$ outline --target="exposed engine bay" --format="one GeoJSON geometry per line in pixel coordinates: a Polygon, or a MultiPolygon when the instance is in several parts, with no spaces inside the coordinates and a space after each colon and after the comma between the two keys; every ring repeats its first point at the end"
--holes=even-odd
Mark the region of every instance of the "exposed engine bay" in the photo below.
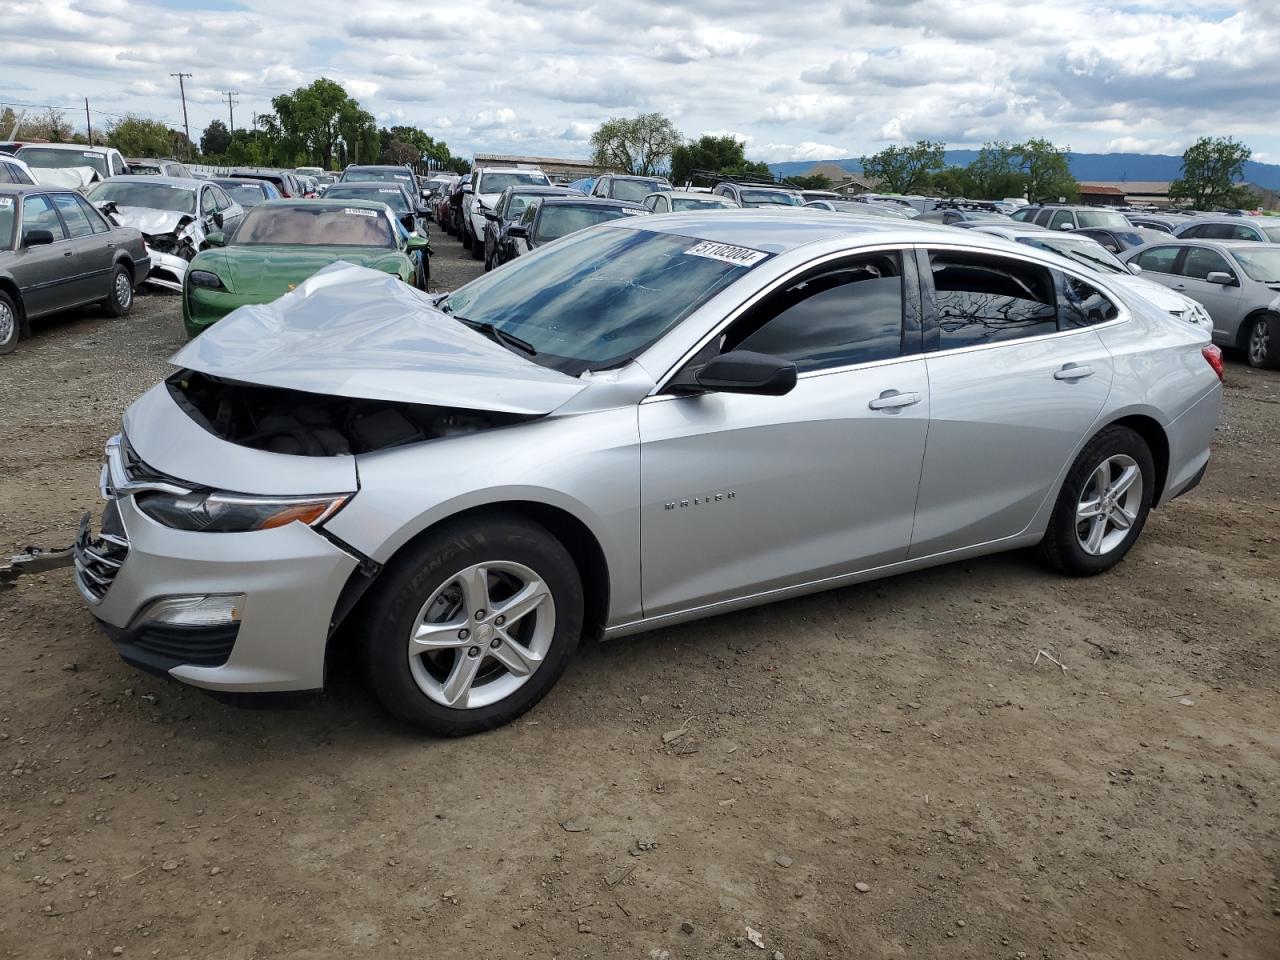
{"type": "Polygon", "coordinates": [[[247,384],[184,370],[166,380],[170,394],[188,415],[212,434],[242,446],[283,454],[318,457],[351,455],[508,425],[536,418],[526,415],[470,410],[378,400],[357,399],[247,384]]]}

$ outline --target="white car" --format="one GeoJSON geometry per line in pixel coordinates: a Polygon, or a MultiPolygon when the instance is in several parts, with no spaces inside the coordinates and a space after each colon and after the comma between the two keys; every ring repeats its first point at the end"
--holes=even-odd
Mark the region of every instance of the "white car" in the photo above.
{"type": "Polygon", "coordinates": [[[698,192],[668,190],[648,194],[641,203],[654,213],[683,212],[693,210],[736,209],[740,206],[730,198],[698,192]]]}
{"type": "Polygon", "coordinates": [[[0,183],[35,185],[37,181],[27,164],[13,155],[6,153],[0,153],[0,183]]]}
{"type": "Polygon", "coordinates": [[[481,260],[484,256],[484,245],[483,241],[487,213],[492,212],[500,196],[507,187],[532,185],[551,186],[550,180],[541,170],[533,168],[505,167],[475,168],[471,173],[471,183],[463,189],[463,223],[461,239],[464,247],[470,250],[474,259],[481,260]]]}
{"type": "Polygon", "coordinates": [[[25,144],[15,155],[27,165],[38,183],[45,186],[55,186],[84,190],[96,183],[109,178],[130,173],[127,162],[119,150],[109,147],[69,144],[25,144]]]}

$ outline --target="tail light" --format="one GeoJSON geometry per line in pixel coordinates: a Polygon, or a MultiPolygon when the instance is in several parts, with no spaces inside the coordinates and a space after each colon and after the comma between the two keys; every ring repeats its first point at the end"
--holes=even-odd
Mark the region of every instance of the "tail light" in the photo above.
{"type": "Polygon", "coordinates": [[[1202,348],[1202,354],[1221,382],[1224,378],[1224,367],[1223,354],[1220,348],[1213,343],[1202,348]]]}

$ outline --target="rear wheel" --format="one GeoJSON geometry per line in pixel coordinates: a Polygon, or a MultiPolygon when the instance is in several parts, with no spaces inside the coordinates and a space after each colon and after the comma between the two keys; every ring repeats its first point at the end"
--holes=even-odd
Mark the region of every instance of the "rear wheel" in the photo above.
{"type": "Polygon", "coordinates": [[[583,589],[577,569],[567,550],[546,529],[521,517],[495,517],[485,521],[448,524],[415,545],[384,571],[364,627],[363,647],[368,677],[374,693],[392,714],[435,735],[456,736],[484,731],[511,721],[535,705],[559,678],[578,643],[583,623],[583,589]]]}
{"type": "Polygon", "coordinates": [[[1119,563],[1138,539],[1149,513],[1154,491],[1155,469],[1150,449],[1139,434],[1121,425],[1105,428],[1087,444],[1071,468],[1063,484],[1040,550],[1045,560],[1061,572],[1078,577],[1099,574],[1119,563]]]}
{"type": "Polygon", "coordinates": [[[485,257],[485,241],[484,237],[473,234],[472,239],[471,250],[472,258],[476,260],[483,260],[485,257]]]}
{"type": "Polygon", "coordinates": [[[104,309],[110,316],[119,317],[128,313],[133,303],[133,284],[132,269],[122,264],[116,267],[112,274],[109,294],[103,302],[104,309]]]}
{"type": "Polygon", "coordinates": [[[1253,320],[1249,328],[1246,346],[1247,359],[1250,365],[1259,368],[1274,368],[1280,366],[1280,316],[1268,313],[1259,316],[1253,320]]]}
{"type": "Polygon", "coordinates": [[[20,333],[19,314],[15,301],[7,293],[0,291],[0,355],[9,354],[15,350],[18,342],[20,333]]]}

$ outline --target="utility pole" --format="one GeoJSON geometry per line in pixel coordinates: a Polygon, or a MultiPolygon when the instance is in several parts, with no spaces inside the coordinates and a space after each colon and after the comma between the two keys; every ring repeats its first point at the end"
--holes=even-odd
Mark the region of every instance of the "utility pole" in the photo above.
{"type": "Polygon", "coordinates": [[[90,146],[93,146],[93,141],[92,130],[88,98],[86,96],[85,101],[85,108],[88,142],[90,146]]]}
{"type": "Polygon", "coordinates": [[[184,79],[193,77],[191,73],[170,73],[170,77],[175,77],[179,79],[183,110],[184,120],[184,129],[187,140],[187,159],[190,160],[191,148],[191,142],[190,133],[185,96],[184,79]]]}
{"type": "Polygon", "coordinates": [[[238,96],[239,91],[223,91],[224,96],[226,96],[229,110],[230,128],[230,132],[234,133],[234,117],[233,106],[239,101],[233,101],[233,96],[238,96]]]}

